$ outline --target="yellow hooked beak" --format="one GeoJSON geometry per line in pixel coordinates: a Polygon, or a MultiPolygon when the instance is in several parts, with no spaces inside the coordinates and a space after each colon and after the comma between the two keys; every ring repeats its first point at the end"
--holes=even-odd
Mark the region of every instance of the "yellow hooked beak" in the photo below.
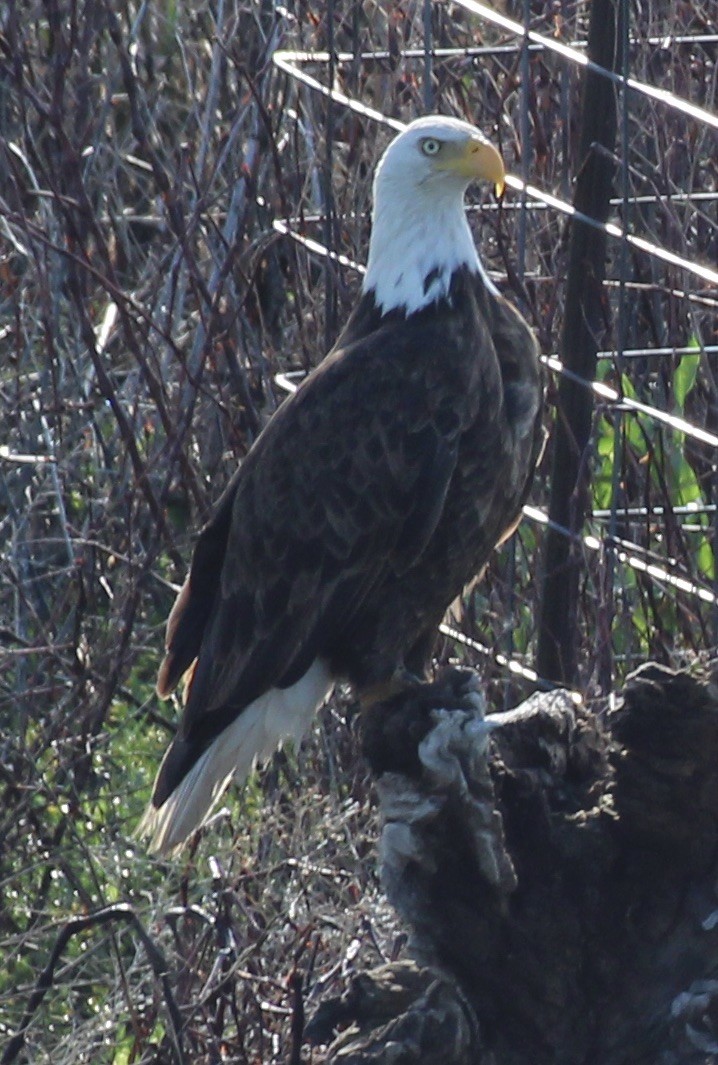
{"type": "Polygon", "coordinates": [[[486,180],[494,185],[497,197],[503,193],[505,186],[505,170],[502,158],[497,149],[481,135],[477,133],[462,142],[449,142],[445,144],[445,155],[442,161],[448,170],[453,170],[463,178],[470,181],[479,180],[486,180]]]}

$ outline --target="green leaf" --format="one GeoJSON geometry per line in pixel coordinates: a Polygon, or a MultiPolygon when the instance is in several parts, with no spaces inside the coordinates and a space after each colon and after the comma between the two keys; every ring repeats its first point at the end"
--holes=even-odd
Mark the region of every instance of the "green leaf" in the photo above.
{"type": "Polygon", "coordinates": [[[112,1065],[129,1065],[132,1050],[134,1041],[131,1036],[127,1036],[123,1041],[117,1044],[112,1061],[112,1065]]]}
{"type": "Polygon", "coordinates": [[[697,563],[701,576],[712,582],[715,578],[715,560],[711,542],[704,537],[697,554],[697,563]]]}
{"type": "Polygon", "coordinates": [[[621,390],[623,395],[628,398],[635,399],[637,398],[635,388],[628,374],[622,372],[621,377],[621,390]]]}
{"type": "Polygon", "coordinates": [[[671,463],[673,470],[674,488],[676,505],[685,506],[695,502],[702,502],[702,493],[694,470],[682,455],[677,455],[671,463]]]}
{"type": "Polygon", "coordinates": [[[600,456],[613,459],[613,455],[615,442],[615,432],[609,419],[603,418],[601,424],[601,431],[597,445],[597,451],[600,456]]]}
{"type": "Polygon", "coordinates": [[[603,417],[600,422],[600,431],[597,442],[597,466],[592,480],[593,506],[597,509],[605,509],[609,507],[612,493],[612,476],[615,441],[615,431],[611,419],[603,417]]]}
{"type": "MultiPolygon", "coordinates": [[[[700,363],[700,354],[694,355],[683,355],[673,376],[673,386],[675,402],[681,414],[684,410],[686,398],[693,388],[695,384],[700,363]]],[[[694,347],[692,342],[688,345],[694,347]]]]}

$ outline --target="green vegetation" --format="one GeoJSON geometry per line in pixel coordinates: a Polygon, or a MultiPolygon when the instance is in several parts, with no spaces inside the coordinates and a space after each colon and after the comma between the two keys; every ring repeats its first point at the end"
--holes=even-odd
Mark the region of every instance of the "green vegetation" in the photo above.
{"type": "MultiPolygon", "coordinates": [[[[159,2],[92,0],[63,7],[54,0],[10,1],[0,17],[0,805],[0,1058],[34,1065],[287,1062],[292,1054],[302,996],[307,1013],[360,963],[398,952],[403,940],[377,889],[372,803],[358,751],[356,712],[345,698],[323,711],[310,739],[298,752],[282,752],[219,816],[199,842],[171,864],[156,861],[133,836],[178,708],[153,696],[165,620],[191,551],[192,535],[281,397],[276,372],[309,369],[348,312],[359,282],[353,270],[326,262],[272,227],[277,219],[295,218],[298,233],[325,239],[327,103],[273,68],[274,48],[326,49],[327,5],[159,2]]],[[[618,678],[649,654],[666,661],[697,654],[712,643],[715,607],[689,589],[714,584],[712,446],[647,414],[606,405],[596,410],[593,453],[586,458],[595,516],[587,533],[603,540],[614,514],[615,552],[586,548],[581,627],[584,689],[593,696],[600,662],[608,657],[618,678]]],[[[473,117],[502,145],[510,171],[520,173],[523,100],[530,119],[529,171],[538,186],[567,196],[575,170],[572,121],[578,83],[558,58],[534,52],[521,89],[517,55],[437,59],[432,80],[437,109],[473,117]]],[[[714,303],[672,268],[638,259],[627,264],[630,306],[627,348],[689,346],[689,354],[601,363],[607,385],[715,433],[714,303]]],[[[655,201],[635,207],[629,224],[648,239],[709,262],[716,237],[715,206],[674,201],[675,193],[716,190],[715,159],[705,130],[643,98],[630,104],[631,183],[655,201]]],[[[566,222],[552,210],[521,213],[511,192],[503,209],[471,214],[488,266],[531,318],[545,352],[552,352],[562,309],[566,222]]],[[[423,43],[420,8],[335,4],[334,42],[339,50],[389,49],[387,60],[337,66],[339,89],[398,118],[422,110],[422,63],[399,54],[423,43]]],[[[459,622],[469,638],[531,666],[543,528],[529,520],[461,607],[459,622]]],[[[364,259],[372,168],[387,131],[336,106],[332,147],[336,246],[351,259],[364,259]]],[[[706,47],[687,44],[670,56],[636,45],[634,75],[651,81],[654,62],[669,63],[683,94],[711,108],[716,59],[706,47]]],[[[506,40],[456,7],[434,6],[435,46],[465,48],[506,40]]],[[[707,5],[647,4],[635,38],[694,31],[712,18],[707,5]]],[[[472,647],[445,640],[441,654],[480,667],[497,705],[529,688],[472,647]]],[[[560,28],[534,5],[536,28],[571,42],[585,36],[586,3],[578,3],[560,28]]],[[[612,346],[616,287],[607,287],[605,348],[612,346]]],[[[531,503],[545,505],[546,458],[531,503]]]]}

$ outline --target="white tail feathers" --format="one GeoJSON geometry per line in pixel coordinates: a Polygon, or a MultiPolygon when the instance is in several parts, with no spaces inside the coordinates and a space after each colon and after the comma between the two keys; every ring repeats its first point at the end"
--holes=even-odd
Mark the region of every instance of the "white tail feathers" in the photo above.
{"type": "Polygon", "coordinates": [[[232,780],[244,781],[255,765],[269,757],[284,740],[291,739],[298,742],[306,731],[314,713],[330,693],[333,682],[328,670],[320,660],[316,660],[300,680],[287,689],[270,689],[243,710],[233,722],[219,735],[160,807],[148,806],[138,828],[139,835],[150,837],[150,850],[166,855],[180,848],[192,832],[206,821],[232,780]]]}

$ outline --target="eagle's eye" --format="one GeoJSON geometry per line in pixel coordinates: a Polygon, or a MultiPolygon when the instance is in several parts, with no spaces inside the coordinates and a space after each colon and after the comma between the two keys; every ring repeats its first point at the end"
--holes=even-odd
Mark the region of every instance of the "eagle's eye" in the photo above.
{"type": "Polygon", "coordinates": [[[442,144],[437,138],[428,137],[421,140],[421,151],[427,156],[434,156],[438,154],[441,149],[442,144]]]}

